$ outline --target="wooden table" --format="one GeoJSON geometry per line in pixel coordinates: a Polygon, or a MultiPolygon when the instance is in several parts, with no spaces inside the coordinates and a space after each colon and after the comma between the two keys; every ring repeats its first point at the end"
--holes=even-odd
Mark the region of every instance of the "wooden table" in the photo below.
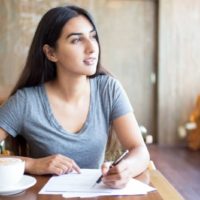
{"type": "MultiPolygon", "coordinates": [[[[116,200],[120,199],[127,200],[182,200],[183,198],[175,189],[158,170],[148,170],[136,178],[145,183],[147,183],[156,188],[157,188],[157,191],[151,192],[146,195],[124,196],[110,196],[102,197],[88,198],[84,198],[84,200],[90,199],[91,200],[116,200]]],[[[11,196],[0,196],[0,200],[64,200],[61,195],[39,195],[38,193],[42,187],[43,187],[50,177],[51,176],[34,176],[37,180],[37,182],[34,186],[19,194],[11,196]]],[[[81,198],[67,198],[73,200],[79,199],[81,198]]]]}

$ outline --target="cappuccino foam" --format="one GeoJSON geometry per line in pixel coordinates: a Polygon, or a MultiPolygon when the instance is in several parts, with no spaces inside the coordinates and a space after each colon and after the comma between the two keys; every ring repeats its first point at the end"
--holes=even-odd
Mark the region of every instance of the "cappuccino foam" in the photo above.
{"type": "Polygon", "coordinates": [[[15,164],[21,162],[22,162],[22,160],[14,158],[0,158],[0,166],[3,166],[15,164]]]}

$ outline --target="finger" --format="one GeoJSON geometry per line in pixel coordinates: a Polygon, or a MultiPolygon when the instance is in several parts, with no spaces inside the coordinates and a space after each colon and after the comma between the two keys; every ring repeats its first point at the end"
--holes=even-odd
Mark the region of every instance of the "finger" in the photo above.
{"type": "Polygon", "coordinates": [[[110,168],[110,165],[112,165],[108,162],[104,162],[102,166],[101,167],[102,173],[104,177],[108,172],[110,168]]]}
{"type": "Polygon", "coordinates": [[[63,165],[61,166],[60,164],[58,167],[57,165],[54,169],[54,173],[58,175],[60,175],[70,173],[73,171],[73,168],[69,166],[63,165]]]}
{"type": "Polygon", "coordinates": [[[59,167],[54,166],[54,168],[53,166],[50,173],[52,174],[59,175],[57,176],[64,174],[65,173],[63,169],[59,167]]]}
{"type": "Polygon", "coordinates": [[[103,177],[102,181],[105,183],[113,182],[119,180],[123,179],[121,178],[123,177],[119,176],[119,174],[114,174],[110,175],[107,175],[103,177]]]}
{"type": "Polygon", "coordinates": [[[56,162],[55,164],[50,167],[50,169],[52,172],[53,173],[58,174],[56,175],[61,175],[67,173],[69,173],[71,170],[72,169],[69,162],[68,163],[64,162],[66,163],[56,162]]]}
{"type": "Polygon", "coordinates": [[[81,173],[80,167],[78,166],[74,160],[70,159],[69,159],[65,162],[65,166],[66,165],[68,169],[68,173],[73,171],[73,170],[77,172],[77,173],[81,173]]]}
{"type": "Polygon", "coordinates": [[[74,170],[78,173],[80,174],[81,172],[80,167],[75,163],[74,162],[73,169],[74,170]]]}
{"type": "Polygon", "coordinates": [[[72,160],[68,162],[67,166],[68,170],[67,168],[67,173],[74,171],[78,172],[76,173],[81,173],[80,167],[75,163],[76,162],[72,160]]]}
{"type": "Polygon", "coordinates": [[[54,171],[55,169],[58,174],[59,175],[65,174],[69,173],[73,171],[72,165],[69,161],[69,163],[64,163],[66,164],[61,163],[57,163],[54,168],[54,171]]]}
{"type": "Polygon", "coordinates": [[[103,183],[108,186],[112,188],[121,188],[123,187],[129,182],[130,178],[130,177],[126,175],[124,176],[123,174],[123,177],[119,177],[115,175],[110,176],[108,179],[107,177],[102,179],[103,183]]]}
{"type": "Polygon", "coordinates": [[[129,179],[129,173],[127,169],[125,169],[119,173],[110,173],[110,172],[106,175],[103,177],[103,181],[108,182],[116,181],[121,180],[125,180],[129,179]]]}
{"type": "Polygon", "coordinates": [[[76,163],[75,161],[69,158],[62,155],[59,155],[58,158],[61,163],[66,166],[67,166],[67,168],[66,172],[68,173],[74,170],[75,171],[78,173],[81,173],[80,168],[76,163]]]}
{"type": "Polygon", "coordinates": [[[70,173],[74,171],[73,169],[68,169],[68,172],[65,173],[70,173]]]}
{"type": "Polygon", "coordinates": [[[77,173],[81,173],[81,172],[80,168],[74,160],[70,159],[70,167],[73,172],[73,170],[76,171],[77,173]]]}
{"type": "Polygon", "coordinates": [[[121,173],[126,170],[127,170],[128,167],[126,162],[122,161],[122,162],[116,165],[117,166],[113,166],[109,169],[109,173],[107,174],[114,174],[121,173]]]}
{"type": "Polygon", "coordinates": [[[120,189],[124,188],[127,184],[126,182],[111,182],[107,183],[104,183],[109,187],[115,189],[120,189]]]}

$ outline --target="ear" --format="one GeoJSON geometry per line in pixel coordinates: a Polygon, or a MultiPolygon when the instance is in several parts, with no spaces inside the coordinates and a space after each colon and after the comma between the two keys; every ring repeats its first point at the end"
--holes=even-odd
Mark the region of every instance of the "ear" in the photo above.
{"type": "Polygon", "coordinates": [[[55,53],[55,50],[47,44],[46,43],[43,47],[43,51],[46,56],[48,59],[49,60],[53,62],[56,62],[57,60],[55,53]]]}

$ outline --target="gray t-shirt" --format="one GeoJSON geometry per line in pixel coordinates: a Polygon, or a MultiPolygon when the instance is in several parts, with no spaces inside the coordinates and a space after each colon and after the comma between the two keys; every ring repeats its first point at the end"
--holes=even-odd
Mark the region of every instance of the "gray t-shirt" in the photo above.
{"type": "Polygon", "coordinates": [[[77,134],[63,129],[54,116],[52,112],[44,86],[43,84],[35,87],[30,87],[19,90],[0,108],[0,127],[2,128],[8,133],[14,137],[17,135],[22,135],[26,140],[30,148],[30,156],[36,158],[42,157],[54,154],[62,154],[71,158],[82,168],[99,168],[104,160],[105,149],[106,147],[110,125],[113,120],[132,111],[132,108],[125,92],[120,83],[112,77],[107,75],[100,75],[90,80],[91,91],[89,112],[86,121],[81,129],[77,134]]]}

